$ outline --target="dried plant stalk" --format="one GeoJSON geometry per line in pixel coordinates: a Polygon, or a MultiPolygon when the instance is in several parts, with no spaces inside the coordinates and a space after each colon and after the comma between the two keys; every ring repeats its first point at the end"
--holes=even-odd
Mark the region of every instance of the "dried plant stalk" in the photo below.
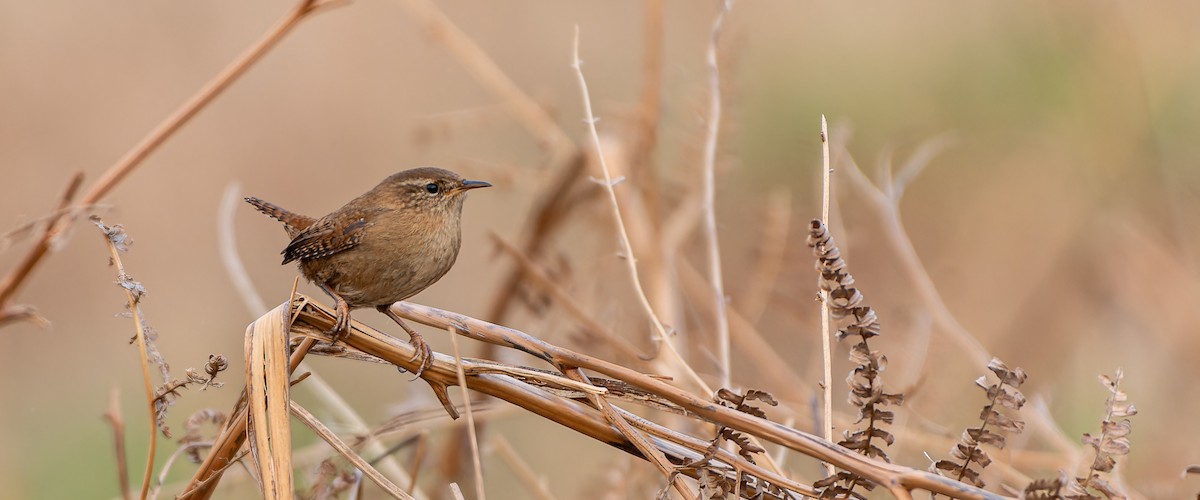
{"type": "Polygon", "coordinates": [[[270,499],[290,499],[294,491],[292,484],[289,377],[290,373],[287,356],[288,320],[287,311],[277,307],[261,317],[246,329],[246,380],[248,407],[247,429],[250,436],[252,455],[258,464],[264,497],[270,499]]]}

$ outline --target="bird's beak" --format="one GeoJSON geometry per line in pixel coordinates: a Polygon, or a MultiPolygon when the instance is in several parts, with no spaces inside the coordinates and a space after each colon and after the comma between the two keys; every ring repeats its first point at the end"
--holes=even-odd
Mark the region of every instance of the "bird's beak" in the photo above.
{"type": "Polygon", "coordinates": [[[468,180],[464,180],[461,184],[460,189],[464,191],[479,188],[484,188],[493,186],[490,183],[482,181],[468,180]]]}

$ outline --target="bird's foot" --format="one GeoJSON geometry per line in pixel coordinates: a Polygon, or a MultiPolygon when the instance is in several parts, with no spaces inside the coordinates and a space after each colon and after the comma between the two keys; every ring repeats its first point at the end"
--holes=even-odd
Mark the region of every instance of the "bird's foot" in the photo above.
{"type": "Polygon", "coordinates": [[[347,303],[339,298],[337,302],[335,322],[332,328],[325,333],[329,335],[331,339],[331,345],[335,345],[339,340],[348,336],[350,328],[350,311],[347,303]]]}
{"type": "Polygon", "coordinates": [[[389,305],[379,305],[376,309],[386,315],[403,328],[410,337],[410,342],[415,351],[410,361],[416,362],[418,366],[414,373],[416,378],[420,378],[424,371],[432,365],[433,361],[433,352],[421,335],[405,323],[400,316],[390,309],[389,305]]]}
{"type": "Polygon", "coordinates": [[[414,373],[416,378],[420,378],[423,372],[433,364],[433,355],[432,350],[420,334],[410,330],[410,342],[414,348],[415,352],[410,361],[416,362],[418,366],[414,373]]]}

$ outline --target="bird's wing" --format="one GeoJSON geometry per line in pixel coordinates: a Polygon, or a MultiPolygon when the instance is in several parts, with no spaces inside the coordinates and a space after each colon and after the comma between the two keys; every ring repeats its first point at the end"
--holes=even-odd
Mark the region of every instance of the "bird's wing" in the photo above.
{"type": "Polygon", "coordinates": [[[283,252],[284,258],[283,264],[300,259],[312,259],[325,257],[354,247],[361,241],[365,230],[370,224],[367,220],[369,214],[365,212],[342,212],[335,220],[328,217],[320,219],[295,236],[283,252]]]}
{"type": "Polygon", "coordinates": [[[285,231],[287,232],[288,236],[294,238],[314,224],[317,219],[292,212],[273,204],[254,197],[248,197],[244,199],[259,211],[283,223],[285,231]]]}

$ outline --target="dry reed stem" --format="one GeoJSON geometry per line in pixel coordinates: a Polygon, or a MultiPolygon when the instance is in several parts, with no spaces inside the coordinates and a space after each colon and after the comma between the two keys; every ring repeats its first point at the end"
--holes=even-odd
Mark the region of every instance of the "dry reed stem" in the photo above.
{"type": "Polygon", "coordinates": [[[412,500],[413,497],[386,478],[354,451],[334,433],[305,409],[294,401],[289,401],[289,410],[295,417],[328,443],[336,451],[357,468],[368,478],[394,498],[412,500]]]}
{"type": "MultiPolygon", "coordinates": [[[[822,421],[821,426],[823,435],[826,440],[833,442],[832,423],[832,386],[831,325],[830,292],[822,287],[820,291],[821,329],[823,380],[821,384],[822,390],[822,421]]],[[[828,129],[826,117],[822,114],[821,121],[820,139],[822,144],[822,221],[825,225],[829,225],[829,216],[831,181],[828,129]]],[[[833,475],[835,471],[833,464],[825,463],[824,465],[827,477],[833,475]]]]}
{"type": "Polygon", "coordinates": [[[286,355],[288,349],[289,311],[276,307],[247,327],[245,352],[248,411],[247,431],[250,436],[252,454],[259,467],[265,499],[288,499],[293,495],[291,455],[289,376],[290,372],[286,355]]]}
{"type": "Polygon", "coordinates": [[[119,391],[115,386],[110,392],[110,404],[108,410],[102,415],[112,428],[119,491],[123,500],[130,500],[129,484],[127,468],[126,452],[124,434],[124,421],[120,410],[119,397],[119,391]]]}
{"type": "Polygon", "coordinates": [[[723,0],[712,24],[706,56],[709,83],[710,97],[703,157],[703,194],[705,242],[714,307],[714,322],[716,329],[717,357],[720,374],[718,387],[731,388],[731,370],[729,328],[726,310],[728,306],[724,289],[718,233],[716,225],[715,190],[715,164],[721,114],[720,78],[717,53],[718,43],[722,26],[734,0],[723,0]]]}
{"type": "Polygon", "coordinates": [[[158,428],[152,423],[157,421],[157,414],[155,406],[156,396],[152,385],[149,366],[150,363],[146,335],[146,330],[138,303],[140,299],[132,286],[124,286],[130,279],[123,266],[117,245],[101,221],[97,217],[94,222],[100,227],[110,254],[111,264],[117,268],[118,273],[117,282],[124,289],[127,299],[128,305],[136,331],[134,336],[137,342],[144,386],[151,425],[149,425],[150,434],[142,485],[139,494],[141,500],[147,499],[153,469],[156,449],[158,428]]]}
{"type": "MultiPolygon", "coordinates": [[[[94,205],[122,180],[147,157],[274,46],[300,21],[310,14],[325,6],[340,3],[340,0],[299,0],[284,16],[257,41],[220,72],[179,108],[170,115],[115,163],[107,169],[82,198],[78,204],[82,206],[94,205]]],[[[0,312],[6,310],[8,302],[48,251],[55,236],[66,231],[73,222],[73,218],[60,216],[48,224],[47,229],[43,236],[26,254],[18,265],[0,283],[0,312]]]]}
{"type": "Polygon", "coordinates": [[[539,476],[516,452],[502,435],[496,434],[491,438],[490,444],[493,449],[525,487],[527,493],[533,498],[540,500],[555,500],[554,495],[549,491],[544,478],[539,476]]]}
{"type": "MultiPolygon", "coordinates": [[[[248,274],[241,258],[236,249],[236,232],[234,228],[234,216],[236,208],[242,204],[237,183],[232,183],[227,186],[219,205],[217,220],[217,234],[219,253],[223,266],[227,273],[243,303],[251,314],[257,317],[267,313],[266,306],[248,274]]],[[[370,429],[366,422],[316,370],[306,364],[302,364],[296,368],[309,373],[306,387],[337,419],[345,424],[361,430],[370,429]]],[[[380,468],[396,480],[414,486],[413,481],[393,456],[385,456],[380,463],[380,468]]],[[[367,452],[384,457],[384,447],[377,441],[369,441],[365,446],[367,452]]],[[[298,276],[293,284],[293,294],[298,284],[298,276]]]]}
{"type": "Polygon", "coordinates": [[[612,213],[616,224],[627,268],[640,303],[658,334],[660,342],[676,363],[675,368],[681,370],[703,393],[712,394],[712,390],[687,363],[676,349],[665,327],[650,304],[645,291],[641,284],[633,249],[621,213],[614,188],[614,181],[611,176],[602,151],[602,146],[597,129],[585,78],[582,71],[582,62],[579,57],[579,30],[576,26],[573,48],[572,67],[575,71],[580,88],[585,114],[585,119],[604,179],[603,185],[608,196],[612,213]]]}
{"type": "Polygon", "coordinates": [[[457,333],[453,326],[448,328],[455,361],[456,378],[460,389],[464,408],[467,418],[467,427],[475,477],[476,498],[482,500],[486,498],[483,479],[480,453],[470,395],[466,383],[462,360],[458,344],[457,333]]]}

